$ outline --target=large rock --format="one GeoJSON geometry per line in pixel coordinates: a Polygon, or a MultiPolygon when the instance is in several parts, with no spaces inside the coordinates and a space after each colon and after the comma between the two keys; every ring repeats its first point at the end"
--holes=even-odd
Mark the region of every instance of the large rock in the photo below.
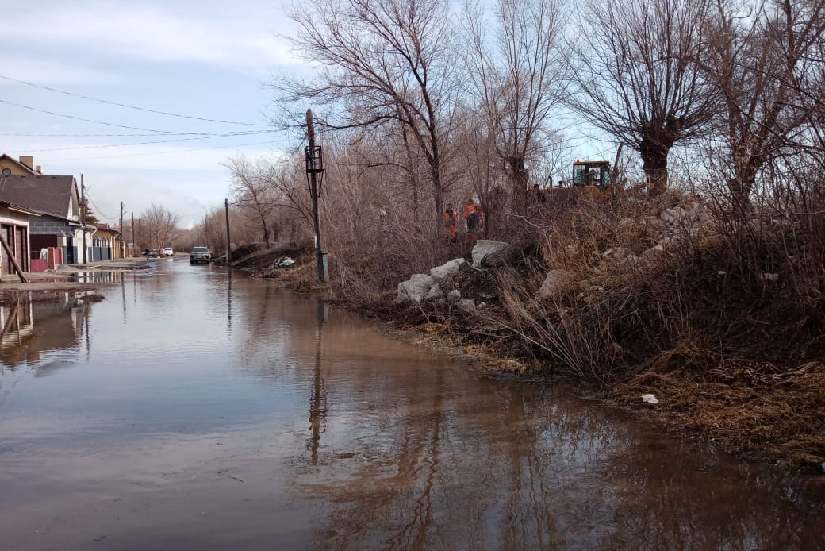
{"type": "Polygon", "coordinates": [[[429,290],[424,297],[424,301],[434,300],[442,298],[444,295],[438,283],[435,283],[429,290]]]}
{"type": "Polygon", "coordinates": [[[562,289],[573,279],[573,274],[567,270],[557,269],[549,271],[539,290],[539,294],[543,299],[551,298],[559,294],[562,289]]]}
{"type": "Polygon", "coordinates": [[[481,264],[486,267],[498,267],[508,265],[515,265],[526,258],[534,256],[538,253],[539,245],[537,240],[533,239],[523,239],[515,243],[509,244],[503,248],[484,257],[481,264]]]}
{"type": "Polygon", "coordinates": [[[434,278],[427,274],[415,274],[408,279],[398,284],[397,291],[397,301],[404,302],[409,300],[420,303],[431,289],[435,282],[434,278]]]}
{"type": "Polygon", "coordinates": [[[474,266],[480,267],[485,257],[502,250],[508,246],[506,242],[487,240],[479,240],[472,249],[472,261],[474,266]]]}
{"type": "Polygon", "coordinates": [[[430,275],[436,280],[440,280],[457,273],[466,262],[463,258],[456,258],[430,270],[430,275]]]}

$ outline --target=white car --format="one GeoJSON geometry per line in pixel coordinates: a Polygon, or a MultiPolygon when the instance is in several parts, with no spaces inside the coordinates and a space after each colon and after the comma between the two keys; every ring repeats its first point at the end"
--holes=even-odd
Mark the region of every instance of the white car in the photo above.
{"type": "Polygon", "coordinates": [[[174,250],[170,247],[164,247],[161,251],[161,255],[163,256],[170,257],[174,256],[174,250]]]}

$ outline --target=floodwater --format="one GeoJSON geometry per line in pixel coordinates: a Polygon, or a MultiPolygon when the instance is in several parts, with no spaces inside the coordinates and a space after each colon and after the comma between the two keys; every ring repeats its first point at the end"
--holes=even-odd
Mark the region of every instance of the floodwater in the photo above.
{"type": "Polygon", "coordinates": [[[264,282],[180,261],[159,261],[151,272],[108,275],[102,303],[67,296],[58,303],[21,303],[0,312],[0,550],[110,549],[114,550],[323,549],[825,549],[825,487],[820,478],[784,477],[664,436],[617,413],[564,397],[562,392],[519,381],[486,379],[467,365],[391,339],[357,317],[293,295],[264,282]]]}

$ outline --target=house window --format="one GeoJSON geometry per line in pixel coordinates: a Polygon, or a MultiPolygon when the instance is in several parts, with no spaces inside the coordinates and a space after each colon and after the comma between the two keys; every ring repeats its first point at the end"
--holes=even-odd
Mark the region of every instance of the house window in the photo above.
{"type": "Polygon", "coordinates": [[[2,171],[2,175],[7,177],[10,176],[11,176],[11,169],[9,168],[3,168],[2,171]]]}

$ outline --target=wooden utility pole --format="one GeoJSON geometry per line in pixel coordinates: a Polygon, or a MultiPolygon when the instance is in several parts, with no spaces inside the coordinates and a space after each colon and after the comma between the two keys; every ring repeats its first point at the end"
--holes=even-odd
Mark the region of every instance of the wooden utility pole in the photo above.
{"type": "MultiPolygon", "coordinates": [[[[124,208],[124,204],[122,200],[120,203],[120,225],[119,230],[121,237],[121,243],[124,239],[123,232],[123,222],[124,208]]],[[[125,256],[125,242],[121,249],[121,256],[125,256]]]]}
{"type": "Polygon", "coordinates": [[[319,212],[318,173],[323,170],[321,163],[320,148],[316,147],[313,114],[311,110],[307,110],[306,115],[308,146],[306,149],[306,169],[310,182],[310,190],[312,201],[314,229],[315,229],[315,237],[316,257],[318,281],[325,282],[325,271],[321,240],[319,212]]]}
{"type": "Polygon", "coordinates": [[[132,210],[131,212],[131,234],[132,248],[131,246],[130,256],[134,255],[135,247],[136,247],[135,234],[135,227],[134,214],[132,210]]]}
{"type": "Polygon", "coordinates": [[[228,198],[225,198],[224,204],[225,206],[226,232],[226,263],[229,268],[231,260],[230,253],[231,255],[230,233],[229,210],[229,205],[228,198]]]}
{"type": "Polygon", "coordinates": [[[82,242],[82,247],[83,251],[82,258],[82,263],[87,264],[86,230],[86,226],[85,222],[86,218],[85,191],[84,176],[85,175],[81,174],[81,206],[80,210],[81,218],[82,242]]]}

